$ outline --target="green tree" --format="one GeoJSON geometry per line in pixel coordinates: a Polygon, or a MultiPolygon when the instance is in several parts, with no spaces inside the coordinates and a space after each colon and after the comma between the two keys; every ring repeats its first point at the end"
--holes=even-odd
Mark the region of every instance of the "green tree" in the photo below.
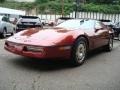
{"type": "Polygon", "coordinates": [[[86,0],[87,2],[92,3],[105,4],[112,4],[114,0],[86,0]]]}
{"type": "Polygon", "coordinates": [[[46,3],[50,0],[36,0],[35,2],[40,4],[42,3],[46,3]]]}
{"type": "Polygon", "coordinates": [[[2,3],[6,1],[7,0],[0,0],[0,3],[2,3]]]}

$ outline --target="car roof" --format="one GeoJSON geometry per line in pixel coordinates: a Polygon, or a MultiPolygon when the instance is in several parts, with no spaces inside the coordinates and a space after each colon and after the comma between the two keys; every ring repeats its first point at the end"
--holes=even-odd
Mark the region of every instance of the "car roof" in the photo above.
{"type": "Polygon", "coordinates": [[[80,23],[87,22],[100,22],[102,21],[91,19],[71,19],[67,20],[67,22],[71,21],[75,22],[73,21],[80,21],[80,23]]]}
{"type": "Polygon", "coordinates": [[[99,21],[104,22],[111,22],[111,20],[100,19],[99,21]]]}
{"type": "Polygon", "coordinates": [[[67,17],[59,17],[61,18],[57,18],[59,19],[66,20],[73,19],[75,18],[67,17]]]}
{"type": "Polygon", "coordinates": [[[79,20],[90,21],[98,21],[100,20],[90,19],[79,18],[77,19],[69,19],[72,20],[79,20]]]}
{"type": "Polygon", "coordinates": [[[36,19],[40,17],[35,16],[21,16],[21,18],[31,18],[36,19]]]}

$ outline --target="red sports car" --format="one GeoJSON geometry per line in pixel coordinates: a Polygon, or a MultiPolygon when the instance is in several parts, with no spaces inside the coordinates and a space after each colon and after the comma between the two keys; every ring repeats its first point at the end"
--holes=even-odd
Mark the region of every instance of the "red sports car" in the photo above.
{"type": "Polygon", "coordinates": [[[40,28],[34,28],[22,31],[9,38],[5,41],[5,45],[4,48],[10,52],[20,55],[28,57],[39,58],[66,58],[76,65],[79,65],[83,63],[86,57],[88,51],[104,46],[105,49],[109,51],[111,51],[113,47],[113,31],[108,27],[99,21],[95,20],[85,19],[70,19],[72,20],[68,20],[62,23],[57,26],[50,28],[44,28],[38,29],[40,28]]]}

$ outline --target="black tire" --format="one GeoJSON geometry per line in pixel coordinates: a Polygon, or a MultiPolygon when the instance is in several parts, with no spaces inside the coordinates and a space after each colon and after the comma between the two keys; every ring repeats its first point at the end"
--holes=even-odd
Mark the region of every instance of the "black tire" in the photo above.
{"type": "Polygon", "coordinates": [[[7,32],[7,31],[4,27],[2,34],[1,33],[1,38],[6,38],[7,32]]]}
{"type": "Polygon", "coordinates": [[[15,29],[13,29],[13,33],[12,31],[11,36],[15,34],[15,29]]]}
{"type": "Polygon", "coordinates": [[[72,48],[72,52],[71,55],[72,59],[71,60],[72,64],[76,66],[81,65],[83,64],[86,58],[87,54],[87,42],[85,38],[83,37],[81,37],[77,39],[72,48]]]}
{"type": "Polygon", "coordinates": [[[118,35],[118,39],[120,42],[120,32],[118,35]]]}
{"type": "Polygon", "coordinates": [[[42,25],[45,26],[45,24],[46,23],[42,22],[42,25]]]}
{"type": "Polygon", "coordinates": [[[109,41],[107,45],[105,46],[105,50],[108,51],[112,51],[113,47],[113,35],[110,35],[109,41]]]}

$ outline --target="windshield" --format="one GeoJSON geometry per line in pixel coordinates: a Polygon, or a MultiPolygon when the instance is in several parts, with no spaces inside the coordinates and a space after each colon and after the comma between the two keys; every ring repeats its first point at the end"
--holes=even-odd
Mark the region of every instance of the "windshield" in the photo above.
{"type": "Polygon", "coordinates": [[[68,20],[62,23],[55,27],[60,27],[68,29],[80,29],[78,28],[89,29],[94,28],[95,24],[95,20],[77,20],[73,19],[75,20],[68,20]]]}

